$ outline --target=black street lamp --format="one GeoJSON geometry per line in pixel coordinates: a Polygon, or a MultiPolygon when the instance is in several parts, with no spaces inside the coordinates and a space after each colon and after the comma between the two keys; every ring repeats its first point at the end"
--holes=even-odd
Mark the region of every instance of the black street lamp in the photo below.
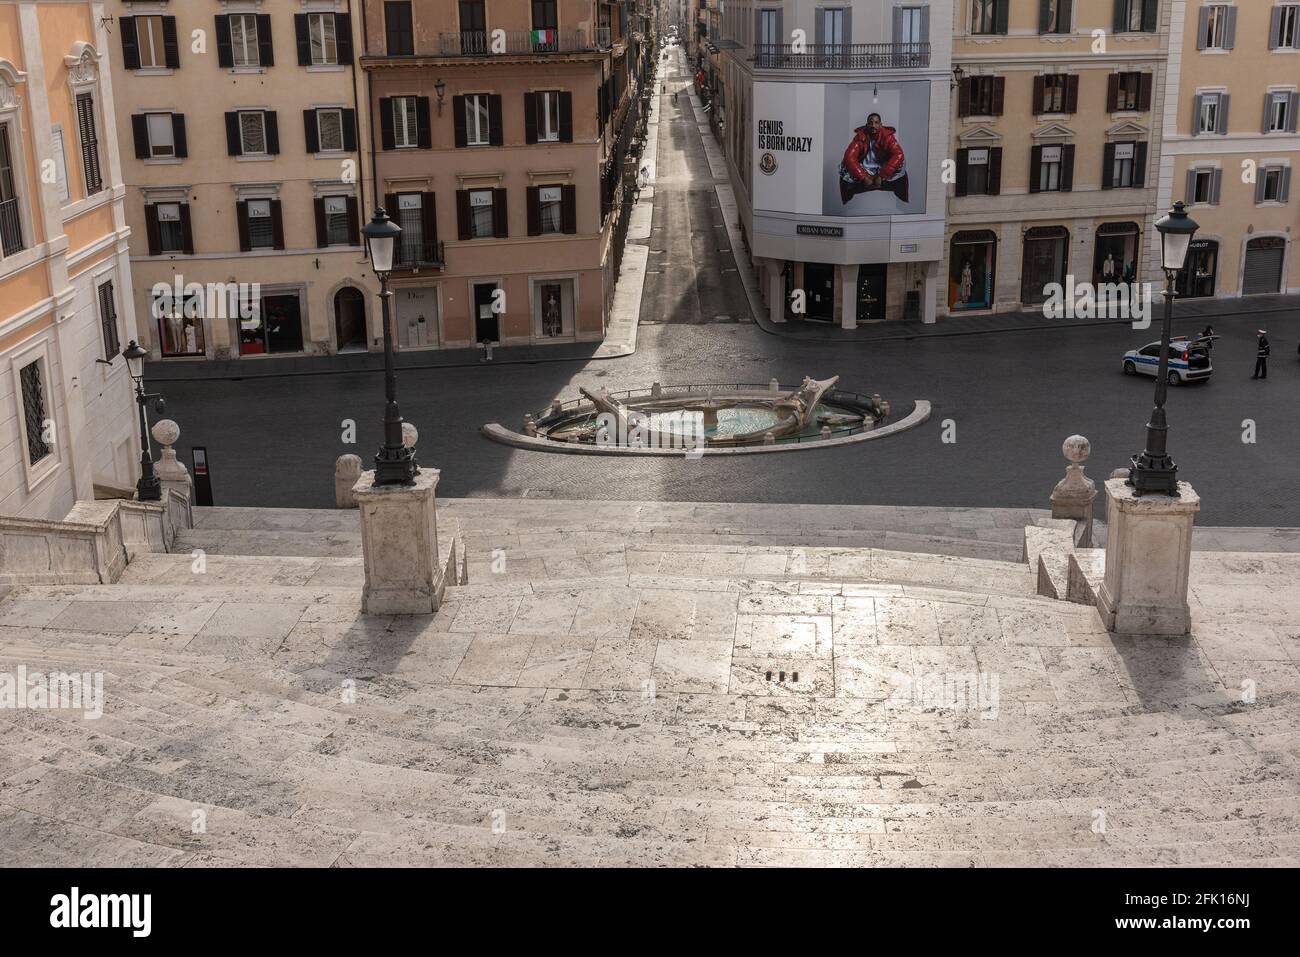
{"type": "Polygon", "coordinates": [[[375,485],[412,485],[418,472],[414,448],[404,447],[402,431],[402,420],[396,398],[396,378],[394,366],[394,347],[390,319],[388,280],[393,264],[396,242],[403,229],[388,217],[382,207],[377,207],[372,219],[362,230],[368,247],[373,269],[380,282],[381,311],[384,335],[386,408],[384,419],[384,444],[375,457],[375,485]]]}
{"type": "Polygon", "coordinates": [[[1177,467],[1167,451],[1167,422],[1164,408],[1168,389],[1168,367],[1175,286],[1178,273],[1183,269],[1192,238],[1199,225],[1186,214],[1184,202],[1178,201],[1167,214],[1154,224],[1161,237],[1162,263],[1166,278],[1165,303],[1154,407],[1147,426],[1146,449],[1139,455],[1132,456],[1129,481],[1138,496],[1151,492],[1178,498],[1177,467]]]}
{"type": "Polygon", "coordinates": [[[146,410],[148,399],[158,399],[158,412],[163,411],[163,400],[161,394],[152,394],[145,392],[143,383],[144,361],[149,353],[131,339],[121,354],[126,362],[129,374],[135,382],[141,440],[141,475],[137,483],[137,497],[139,501],[161,501],[161,484],[154,470],[146,410]]]}

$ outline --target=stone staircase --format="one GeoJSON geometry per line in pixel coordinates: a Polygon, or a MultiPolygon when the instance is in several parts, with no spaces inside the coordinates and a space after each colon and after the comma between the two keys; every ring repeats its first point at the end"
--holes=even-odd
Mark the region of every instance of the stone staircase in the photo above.
{"type": "Polygon", "coordinates": [[[1026,524],[1055,527],[1041,514],[971,510],[770,507],[469,499],[442,503],[466,540],[469,584],[451,588],[435,617],[364,618],[358,613],[362,572],[355,512],[196,508],[194,529],[180,531],[172,554],[138,555],[115,585],[23,585],[0,603],[0,670],[103,672],[104,716],[93,720],[67,709],[0,710],[0,859],[19,865],[839,865],[902,866],[1292,864],[1300,862],[1300,600],[1291,596],[1300,556],[1196,554],[1193,640],[1121,639],[1104,634],[1091,607],[1036,596],[1036,573],[1019,561],[1026,524]]]}

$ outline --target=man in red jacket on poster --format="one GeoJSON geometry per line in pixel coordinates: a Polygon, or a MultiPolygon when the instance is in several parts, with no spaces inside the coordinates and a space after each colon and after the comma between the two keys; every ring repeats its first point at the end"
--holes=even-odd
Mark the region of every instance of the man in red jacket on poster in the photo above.
{"type": "Polygon", "coordinates": [[[845,204],[860,193],[882,189],[893,193],[904,203],[908,203],[908,181],[904,153],[897,139],[895,127],[882,125],[881,115],[872,112],[864,126],[856,128],[854,136],[846,150],[839,171],[841,200],[845,204]]]}

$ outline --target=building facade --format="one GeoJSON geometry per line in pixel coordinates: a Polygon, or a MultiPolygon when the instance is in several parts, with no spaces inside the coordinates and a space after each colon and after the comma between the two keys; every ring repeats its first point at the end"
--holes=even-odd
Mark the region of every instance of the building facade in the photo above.
{"type": "Polygon", "coordinates": [[[652,54],[651,5],[570,0],[500,1],[368,0],[364,5],[366,52],[363,62],[372,114],[370,162],[382,201],[404,230],[393,278],[396,335],[399,349],[460,347],[482,342],[546,344],[604,338],[626,225],[628,165],[635,174],[636,137],[642,129],[652,54]]]}
{"type": "Polygon", "coordinates": [[[124,199],[126,192],[114,125],[114,88],[107,61],[109,38],[101,20],[102,4],[86,2],[0,4],[0,515],[61,520],[77,500],[94,499],[96,484],[128,488],[138,476],[139,445],[131,381],[120,352],[136,334],[124,199]]]}
{"type": "Polygon", "coordinates": [[[1069,283],[1099,284],[1158,279],[1159,263],[1153,245],[1153,219],[1164,211],[1156,202],[1165,116],[1161,106],[1169,44],[1170,0],[959,0],[954,7],[953,69],[955,89],[950,150],[955,163],[945,246],[944,291],[940,314],[982,314],[1038,308],[1069,283]]]}
{"type": "Polygon", "coordinates": [[[157,360],[256,359],[272,355],[321,355],[378,348],[382,337],[373,280],[358,233],[376,196],[365,177],[362,136],[369,123],[354,60],[360,55],[359,25],[350,0],[225,0],[219,3],[170,3],[157,0],[107,0],[104,13],[113,16],[112,74],[119,93],[116,121],[128,191],[127,204],[141,341],[157,360]]]}
{"type": "Polygon", "coordinates": [[[1297,121],[1300,116],[1300,4],[1283,0],[1238,0],[1234,3],[1169,0],[1171,44],[1164,99],[1164,137],[1159,174],[1159,207],[1183,199],[1200,227],[1179,283],[1180,296],[1200,298],[1300,292],[1300,260],[1293,247],[1300,221],[1300,201],[1293,199],[1292,170],[1300,161],[1297,121]]]}

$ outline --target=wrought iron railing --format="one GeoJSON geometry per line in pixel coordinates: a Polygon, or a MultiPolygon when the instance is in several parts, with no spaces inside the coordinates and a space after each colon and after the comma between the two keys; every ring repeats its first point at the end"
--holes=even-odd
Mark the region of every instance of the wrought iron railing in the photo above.
{"type": "Polygon", "coordinates": [[[399,242],[395,251],[393,267],[395,271],[411,271],[426,268],[445,268],[444,243],[439,240],[422,242],[399,242]]]}
{"type": "Polygon", "coordinates": [[[900,43],[824,44],[756,44],[754,62],[756,68],[777,69],[866,70],[871,69],[899,69],[928,67],[930,63],[930,44],[926,42],[900,43]]]}
{"type": "Polygon", "coordinates": [[[486,56],[502,54],[538,54],[584,52],[595,50],[596,46],[584,30],[515,30],[511,31],[495,31],[470,31],[439,34],[439,56],[486,56]]]}
{"type": "Polygon", "coordinates": [[[0,247],[3,251],[3,256],[12,256],[24,248],[17,198],[13,198],[0,203],[0,247]]]}

